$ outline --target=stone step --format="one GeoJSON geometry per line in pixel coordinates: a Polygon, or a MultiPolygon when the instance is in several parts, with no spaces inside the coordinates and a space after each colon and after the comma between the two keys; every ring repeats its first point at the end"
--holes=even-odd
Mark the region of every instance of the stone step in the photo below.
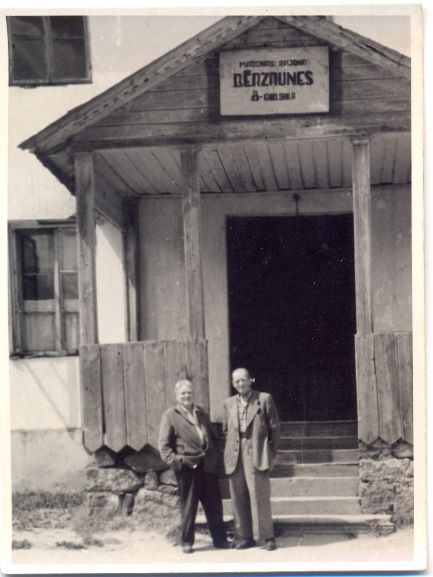
{"type": "Polygon", "coordinates": [[[351,421],[283,421],[281,424],[281,430],[283,435],[293,437],[322,437],[352,436],[357,437],[358,433],[358,425],[357,421],[349,420],[351,421]]]}
{"type": "MultiPolygon", "coordinates": [[[[273,515],[307,515],[332,514],[336,515],[347,514],[361,514],[359,501],[359,497],[341,497],[331,496],[329,497],[272,497],[271,501],[273,515]]],[[[231,514],[231,500],[227,499],[223,499],[223,506],[224,514],[231,514]]]]}
{"type": "MultiPolygon", "coordinates": [[[[275,533],[276,537],[296,535],[301,536],[305,534],[336,534],[355,535],[369,533],[376,535],[384,535],[389,534],[395,531],[395,527],[389,515],[357,514],[350,515],[340,514],[335,515],[323,514],[317,514],[305,516],[299,515],[273,515],[275,533]]],[[[231,514],[225,514],[224,520],[230,529],[233,521],[231,514]]],[[[202,514],[197,517],[197,524],[203,527],[206,523],[205,517],[202,514]]]]}
{"type": "Polygon", "coordinates": [[[357,437],[351,436],[323,437],[299,437],[281,436],[279,442],[279,449],[318,449],[322,450],[335,449],[358,449],[358,441],[357,437]]]}
{"type": "MultiPolygon", "coordinates": [[[[359,492],[359,479],[357,475],[350,477],[303,477],[281,478],[271,478],[271,493],[272,497],[292,497],[303,496],[312,497],[345,496],[356,497],[359,492]]],[[[223,497],[228,499],[230,495],[228,479],[222,479],[220,483],[221,491],[223,497]]]]}
{"type": "Polygon", "coordinates": [[[326,462],[324,463],[303,463],[275,464],[271,472],[271,477],[275,478],[284,477],[288,477],[290,478],[297,477],[353,477],[358,475],[359,470],[358,463],[332,463],[326,462]]]}
{"type": "Polygon", "coordinates": [[[359,477],[295,477],[293,478],[271,478],[271,493],[272,497],[304,497],[326,497],[330,496],[347,497],[357,497],[359,493],[359,477]]]}
{"type": "Polygon", "coordinates": [[[284,449],[278,451],[275,460],[275,464],[284,465],[295,463],[321,463],[325,462],[334,463],[341,462],[350,463],[357,463],[359,459],[359,449],[304,449],[300,450],[292,449],[288,450],[284,449]]]}

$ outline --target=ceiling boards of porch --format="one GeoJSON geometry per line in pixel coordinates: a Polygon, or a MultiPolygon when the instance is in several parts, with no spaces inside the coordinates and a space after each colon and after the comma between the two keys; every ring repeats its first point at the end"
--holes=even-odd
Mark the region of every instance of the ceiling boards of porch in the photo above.
{"type": "MultiPolygon", "coordinates": [[[[224,143],[202,148],[200,156],[200,187],[202,193],[242,193],[274,191],[339,188],[351,187],[351,143],[346,140],[322,140],[287,141],[247,141],[234,144],[224,143]]],[[[182,182],[180,167],[180,156],[178,148],[127,148],[97,152],[97,172],[105,188],[123,196],[173,194],[181,194],[182,182]]],[[[402,184],[410,182],[411,163],[410,158],[410,138],[407,133],[373,140],[371,146],[371,181],[372,185],[387,184],[402,184]]]]}

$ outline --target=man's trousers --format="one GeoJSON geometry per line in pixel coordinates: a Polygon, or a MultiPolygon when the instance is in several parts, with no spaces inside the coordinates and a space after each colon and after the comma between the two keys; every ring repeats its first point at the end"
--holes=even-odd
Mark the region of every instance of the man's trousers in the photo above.
{"type": "Polygon", "coordinates": [[[252,461],[252,454],[251,439],[241,438],[239,459],[235,471],[229,478],[229,482],[236,537],[239,540],[249,539],[266,540],[274,537],[271,508],[269,471],[261,471],[255,468],[252,461]]]}
{"type": "Polygon", "coordinates": [[[226,540],[226,534],[223,522],[223,515],[222,502],[218,479],[216,475],[209,474],[204,471],[203,461],[194,469],[184,466],[177,474],[180,498],[181,520],[181,536],[182,544],[188,544],[193,545],[195,534],[195,522],[197,511],[199,500],[203,507],[209,528],[214,544],[220,543],[226,540]]]}

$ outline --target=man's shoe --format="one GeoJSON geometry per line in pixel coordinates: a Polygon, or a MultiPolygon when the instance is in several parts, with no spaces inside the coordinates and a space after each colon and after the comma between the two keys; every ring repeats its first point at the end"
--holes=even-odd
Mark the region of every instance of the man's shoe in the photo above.
{"type": "Polygon", "coordinates": [[[213,546],[218,549],[232,549],[236,546],[235,545],[233,542],[225,540],[226,541],[218,541],[213,543],[213,546]]]}
{"type": "Polygon", "coordinates": [[[237,550],[241,550],[250,548],[255,547],[256,544],[254,540],[252,539],[247,539],[239,541],[236,545],[236,548],[237,550]]]}
{"type": "Polygon", "coordinates": [[[263,547],[264,549],[268,551],[272,551],[276,550],[277,546],[276,545],[275,539],[266,539],[265,543],[263,547]]]}
{"type": "Polygon", "coordinates": [[[183,553],[188,554],[192,553],[193,552],[192,545],[188,543],[182,545],[182,549],[183,553]]]}

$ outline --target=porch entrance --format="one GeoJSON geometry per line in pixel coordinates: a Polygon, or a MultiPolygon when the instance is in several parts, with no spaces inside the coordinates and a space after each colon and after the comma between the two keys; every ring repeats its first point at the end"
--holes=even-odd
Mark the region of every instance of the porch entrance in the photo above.
{"type": "Polygon", "coordinates": [[[278,405],[281,418],[286,421],[356,420],[356,391],[354,338],[356,327],[353,228],[353,216],[349,214],[278,217],[229,217],[227,224],[227,240],[230,346],[230,367],[247,366],[255,378],[259,389],[272,393],[278,405]]]}

